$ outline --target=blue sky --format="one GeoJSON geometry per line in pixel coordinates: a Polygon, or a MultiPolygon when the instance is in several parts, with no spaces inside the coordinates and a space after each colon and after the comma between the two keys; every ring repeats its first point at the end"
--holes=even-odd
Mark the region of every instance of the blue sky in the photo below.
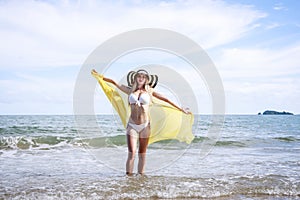
{"type": "MultiPolygon", "coordinates": [[[[226,114],[254,114],[269,109],[290,111],[296,113],[300,113],[300,26],[299,1],[271,1],[249,0],[238,1],[228,0],[211,1],[207,0],[199,1],[194,0],[182,1],[95,1],[0,1],[0,114],[73,114],[73,93],[75,81],[82,64],[91,52],[104,41],[120,33],[140,28],[162,28],[172,30],[183,34],[197,42],[208,54],[215,64],[223,81],[226,98],[226,114]]],[[[97,113],[111,113],[111,106],[98,88],[95,92],[96,105],[97,113]]],[[[203,94],[204,101],[200,102],[200,113],[211,113],[211,108],[208,95],[203,94]]]]}

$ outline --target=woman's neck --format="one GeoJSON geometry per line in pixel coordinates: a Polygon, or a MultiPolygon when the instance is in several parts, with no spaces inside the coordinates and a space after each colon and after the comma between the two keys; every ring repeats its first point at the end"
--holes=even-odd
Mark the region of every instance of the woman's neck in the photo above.
{"type": "Polygon", "coordinates": [[[143,90],[145,88],[143,86],[139,86],[138,85],[137,90],[143,90]]]}

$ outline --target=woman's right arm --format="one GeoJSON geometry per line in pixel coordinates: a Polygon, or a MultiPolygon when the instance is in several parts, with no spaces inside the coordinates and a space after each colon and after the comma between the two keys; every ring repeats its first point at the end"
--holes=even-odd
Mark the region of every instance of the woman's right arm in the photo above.
{"type": "Polygon", "coordinates": [[[122,84],[123,85],[120,85],[113,80],[109,78],[103,77],[103,80],[107,82],[109,82],[116,86],[116,87],[122,91],[127,94],[130,94],[130,88],[122,84]]]}
{"type": "MultiPolygon", "coordinates": [[[[125,93],[128,94],[130,93],[130,88],[124,85],[120,85],[118,84],[113,80],[109,78],[107,78],[103,76],[103,80],[107,82],[109,82],[116,86],[116,87],[125,93]]],[[[92,73],[96,73],[98,74],[96,70],[94,69],[93,68],[92,73]]]]}
{"type": "Polygon", "coordinates": [[[185,113],[186,114],[191,114],[191,112],[185,109],[179,107],[175,104],[169,100],[169,99],[158,93],[153,91],[152,95],[157,98],[168,103],[179,110],[185,113]]]}

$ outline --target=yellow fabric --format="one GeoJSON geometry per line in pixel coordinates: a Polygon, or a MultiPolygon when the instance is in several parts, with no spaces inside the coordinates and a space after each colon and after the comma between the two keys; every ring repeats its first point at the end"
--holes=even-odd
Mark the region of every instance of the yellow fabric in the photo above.
{"type": "MultiPolygon", "coordinates": [[[[192,127],[194,120],[193,114],[186,114],[176,108],[165,102],[154,97],[152,98],[153,104],[150,105],[150,117],[151,133],[149,139],[149,144],[159,141],[163,140],[172,139],[176,139],[182,142],[191,143],[195,136],[192,133],[192,127]]],[[[103,80],[103,75],[98,74],[92,72],[92,75],[97,79],[105,94],[119,115],[123,125],[126,129],[127,124],[130,114],[130,107],[128,103],[128,95],[118,89],[117,87],[110,83],[103,80]]]]}

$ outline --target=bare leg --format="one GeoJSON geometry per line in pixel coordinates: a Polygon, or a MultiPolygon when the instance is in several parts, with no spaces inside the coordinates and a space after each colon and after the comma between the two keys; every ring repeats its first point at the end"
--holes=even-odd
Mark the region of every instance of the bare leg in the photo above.
{"type": "Polygon", "coordinates": [[[138,158],[139,156],[138,167],[138,172],[139,174],[143,174],[144,172],[146,160],[146,152],[148,144],[150,133],[150,125],[147,126],[147,127],[142,130],[139,136],[139,151],[138,158]]]}
{"type": "Polygon", "coordinates": [[[126,174],[128,175],[132,175],[133,173],[134,164],[136,148],[137,148],[137,133],[131,126],[127,126],[127,135],[126,133],[127,138],[128,152],[128,156],[126,164],[126,174]]]}

